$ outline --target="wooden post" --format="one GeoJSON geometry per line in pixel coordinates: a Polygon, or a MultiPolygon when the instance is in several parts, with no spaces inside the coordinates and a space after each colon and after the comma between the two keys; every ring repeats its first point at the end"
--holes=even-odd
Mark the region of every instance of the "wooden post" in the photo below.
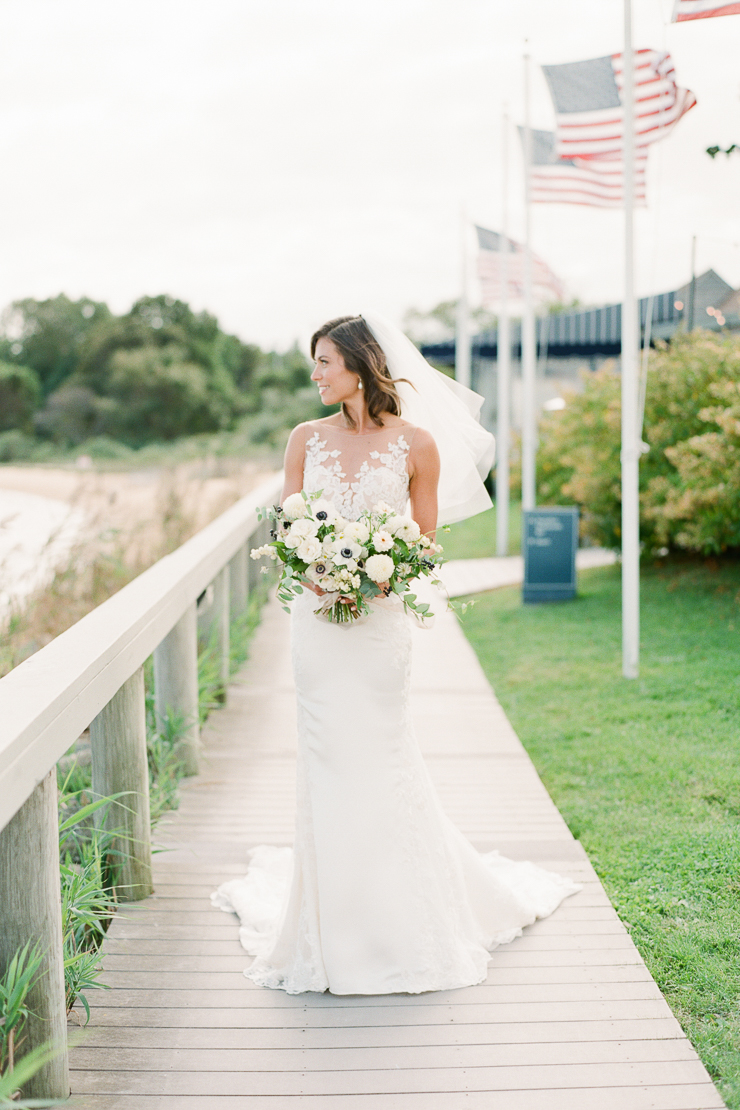
{"type": "Polygon", "coordinates": [[[248,599],[248,584],[247,580],[248,570],[248,546],[245,542],[238,550],[232,558],[229,564],[230,610],[231,620],[235,621],[243,616],[247,607],[248,599]]]}
{"type": "Polygon", "coordinates": [[[23,1087],[24,1096],[30,1098],[67,1098],[70,1090],[66,1046],[67,1030],[63,959],[58,834],[57,782],[55,767],[41,782],[0,834],[0,967],[5,968],[12,957],[29,939],[37,941],[45,954],[44,964],[28,996],[28,1005],[31,1012],[26,1028],[28,1036],[23,1052],[50,1041],[61,1050],[59,1054],[49,1061],[23,1087]]]}
{"type": "Polygon", "coordinates": [[[230,568],[228,563],[214,579],[214,595],[212,609],[211,635],[215,635],[219,664],[219,674],[221,685],[221,698],[225,703],[227,690],[230,678],[230,568]]]}
{"type": "Polygon", "coordinates": [[[199,735],[197,620],[196,604],[192,603],[154,652],[155,710],[158,727],[163,728],[170,713],[176,714],[183,722],[184,729],[178,747],[178,753],[185,766],[186,774],[193,775],[198,773],[199,735]]]}
{"type": "Polygon", "coordinates": [[[92,763],[92,792],[99,797],[123,793],[122,797],[105,808],[103,820],[110,830],[120,830],[120,837],[116,837],[115,848],[121,854],[113,861],[117,878],[116,887],[123,901],[139,900],[152,893],[149,788],[145,710],[144,668],[140,668],[124,684],[92,722],[90,728],[92,763]]]}

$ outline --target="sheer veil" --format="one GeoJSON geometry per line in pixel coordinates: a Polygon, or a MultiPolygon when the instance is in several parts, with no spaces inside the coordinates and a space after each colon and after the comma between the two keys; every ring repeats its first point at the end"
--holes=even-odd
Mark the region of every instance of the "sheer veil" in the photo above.
{"type": "Polygon", "coordinates": [[[491,501],[482,481],[491,469],[495,454],[495,439],[478,421],[483,398],[432,367],[400,329],[375,311],[362,314],[365,322],[385,353],[389,371],[392,379],[407,378],[411,385],[402,381],[397,383],[404,419],[429,431],[436,441],[441,460],[439,491],[439,524],[451,524],[491,508],[491,501]]]}

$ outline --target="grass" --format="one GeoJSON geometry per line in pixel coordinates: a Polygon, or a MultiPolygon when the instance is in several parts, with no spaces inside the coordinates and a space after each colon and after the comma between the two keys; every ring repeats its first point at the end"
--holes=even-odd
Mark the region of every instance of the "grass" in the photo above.
{"type": "MultiPolygon", "coordinates": [[[[439,541],[443,546],[445,559],[476,558],[496,556],[496,517],[495,508],[486,511],[457,524],[450,526],[449,531],[441,530],[438,537],[439,541]]],[[[509,524],[509,554],[519,554],[521,550],[521,503],[512,501],[510,505],[509,524]]]]}
{"type": "Polygon", "coordinates": [[[639,680],[621,678],[620,581],[618,567],[582,573],[578,598],[571,602],[523,607],[518,589],[503,589],[481,597],[462,624],[506,711],[573,834],[582,841],[610,897],[660,987],[731,1109],[740,1110],[740,771],[738,727],[740,704],[738,641],[740,637],[740,566],[736,563],[698,565],[685,562],[644,569],[642,581],[642,654],[639,680]]]}

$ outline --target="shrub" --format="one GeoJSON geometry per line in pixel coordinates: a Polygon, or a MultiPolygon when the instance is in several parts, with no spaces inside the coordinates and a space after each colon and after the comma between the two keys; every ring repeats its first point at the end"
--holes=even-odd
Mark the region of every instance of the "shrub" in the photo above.
{"type": "Polygon", "coordinates": [[[34,439],[18,429],[13,429],[8,431],[0,433],[0,463],[7,463],[26,460],[33,456],[36,444],[34,439]]]}
{"type": "MultiPolygon", "coordinates": [[[[697,331],[676,336],[670,345],[663,343],[650,356],[643,436],[650,448],[640,463],[641,537],[647,551],[665,548],[708,554],[740,547],[740,338],[697,331]]],[[[566,409],[548,415],[542,422],[538,470],[539,494],[542,502],[576,504],[582,509],[582,534],[605,546],[619,548],[621,540],[621,377],[612,366],[586,376],[583,393],[570,395],[566,409]]]]}
{"type": "Polygon", "coordinates": [[[30,429],[32,413],[39,403],[41,388],[38,376],[31,368],[0,361],[0,432],[12,429],[30,429]]]}

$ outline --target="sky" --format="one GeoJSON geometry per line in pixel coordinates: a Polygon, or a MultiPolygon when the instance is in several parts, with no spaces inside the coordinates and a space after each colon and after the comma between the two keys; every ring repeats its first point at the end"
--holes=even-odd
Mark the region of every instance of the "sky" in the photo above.
{"type": "MultiPolygon", "coordinates": [[[[90,296],[124,312],[138,296],[167,292],[216,315],[224,328],[265,347],[285,348],[333,316],[375,308],[400,323],[409,307],[425,310],[459,294],[461,206],[472,221],[499,229],[502,209],[502,110],[507,102],[513,122],[522,122],[525,39],[532,58],[532,126],[551,130],[555,116],[539,66],[617,53],[622,46],[622,0],[199,0],[0,0],[0,126],[2,222],[0,258],[0,306],[25,296],[90,296]]],[[[637,293],[674,289],[689,278],[692,235],[697,235],[697,270],[713,267],[734,286],[740,285],[740,153],[709,159],[704,148],[740,143],[740,15],[671,25],[672,0],[633,0],[635,45],[671,50],[680,84],[693,90],[699,103],[650,154],[647,210],[637,212],[637,293]]],[[[591,305],[620,300],[622,287],[622,213],[554,204],[533,207],[532,246],[564,280],[569,295],[591,305]]],[[[510,234],[523,235],[522,158],[513,134],[509,142],[510,234]]]]}

